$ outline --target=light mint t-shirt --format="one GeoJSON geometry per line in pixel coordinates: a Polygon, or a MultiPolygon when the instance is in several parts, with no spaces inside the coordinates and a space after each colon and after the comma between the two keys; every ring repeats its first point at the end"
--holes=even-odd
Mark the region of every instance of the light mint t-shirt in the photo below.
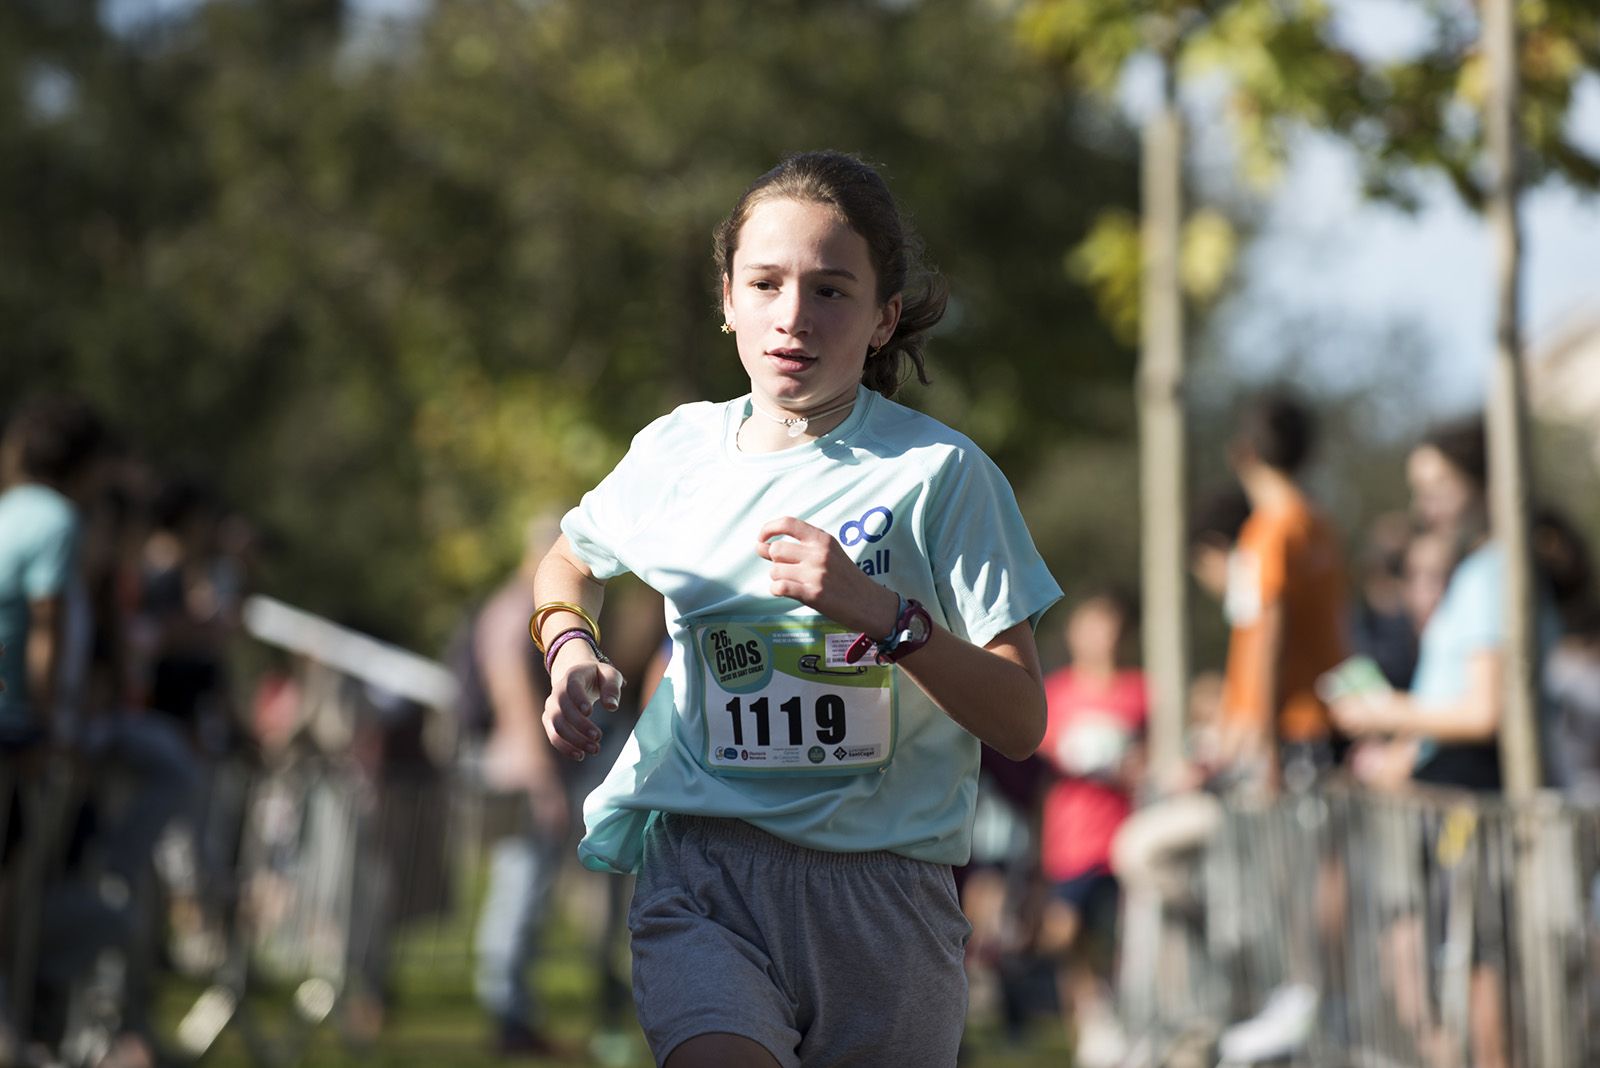
{"type": "Polygon", "coordinates": [[[1464,558],[1453,571],[1441,601],[1424,628],[1419,643],[1419,655],[1410,693],[1418,702],[1444,704],[1456,702],[1465,694],[1469,682],[1468,665],[1473,654],[1503,647],[1505,636],[1503,597],[1503,558],[1498,546],[1489,542],[1464,558]]]}
{"type": "MultiPolygon", "coordinates": [[[[1506,629],[1504,597],[1505,557],[1498,544],[1489,541],[1465,557],[1454,570],[1438,607],[1428,621],[1420,638],[1418,659],[1410,692],[1413,699],[1424,704],[1450,704],[1464,697],[1469,684],[1468,665],[1475,653],[1504,648],[1506,629]]],[[[1541,597],[1538,607],[1539,648],[1546,654],[1560,638],[1560,622],[1547,598],[1541,597]]]]}
{"type": "Polygon", "coordinates": [[[36,484],[23,484],[0,494],[0,641],[5,647],[0,657],[0,676],[6,687],[0,695],[0,735],[23,730],[33,721],[28,701],[25,652],[28,638],[31,602],[64,595],[76,558],[79,527],[76,510],[67,498],[51,488],[36,484]]]}
{"type": "Polygon", "coordinates": [[[743,819],[783,839],[825,851],[887,850],[936,863],[963,864],[969,855],[980,745],[903,676],[897,680],[898,715],[892,758],[882,768],[846,774],[741,777],[711,770],[702,663],[693,638],[707,621],[734,618],[816,619],[803,604],[769,594],[771,564],[755,553],[759,527],[788,514],[833,533],[862,570],[908,599],[920,600],[937,623],[980,647],[1022,620],[1034,623],[1062,593],[1039,556],[1004,475],[971,441],[939,422],[862,388],[846,421],[822,439],[773,453],[743,454],[736,446],[737,429],[750,412],[749,399],[685,405],[642,430],[617,468],[563,519],[563,531],[581,558],[604,580],[630,570],[664,595],[673,653],[669,668],[611,772],[585,803],[586,834],[578,850],[590,869],[636,871],[648,822],[661,811],[743,819]]]}
{"type": "MultiPolygon", "coordinates": [[[[1476,653],[1503,649],[1507,637],[1504,596],[1505,557],[1498,543],[1488,542],[1466,556],[1453,571],[1442,599],[1424,627],[1419,643],[1419,655],[1410,692],[1412,699],[1422,705],[1452,705],[1464,697],[1470,684],[1469,665],[1476,653]]],[[[1548,598],[1541,597],[1538,607],[1538,642],[1541,656],[1547,656],[1560,639],[1560,621],[1548,598]]],[[[1428,768],[1448,747],[1424,738],[1416,762],[1416,769],[1428,768]]],[[[1492,738],[1480,745],[1489,750],[1496,744],[1492,738]]]]}

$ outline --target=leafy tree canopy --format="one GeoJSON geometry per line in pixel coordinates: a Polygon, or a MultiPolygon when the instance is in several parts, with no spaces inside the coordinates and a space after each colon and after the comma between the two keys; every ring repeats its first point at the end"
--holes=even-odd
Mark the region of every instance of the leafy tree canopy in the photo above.
{"type": "Polygon", "coordinates": [[[336,0],[215,0],[113,31],[94,0],[33,0],[0,7],[0,196],[23,209],[0,217],[1,397],[64,383],[91,393],[159,465],[206,473],[287,544],[267,579],[274,592],[334,615],[387,619],[410,640],[435,641],[464,601],[514,560],[523,520],[537,509],[565,506],[609,468],[638,427],[681,400],[743,391],[731,344],[719,335],[709,231],[745,184],[789,150],[836,146],[881,162],[951,284],[955,299],[934,351],[935,388],[906,397],[970,431],[1018,478],[1063,438],[1125,429],[1131,362],[1062,261],[1102,208],[1133,206],[1132,141],[1068,92],[1021,47],[1003,10],[980,0],[778,2],[754,8],[720,3],[439,1],[391,31],[354,17],[336,0]]]}

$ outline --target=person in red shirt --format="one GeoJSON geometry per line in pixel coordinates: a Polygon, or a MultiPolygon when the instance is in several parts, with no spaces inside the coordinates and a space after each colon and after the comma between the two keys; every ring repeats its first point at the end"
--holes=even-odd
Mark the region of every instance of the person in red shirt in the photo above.
{"type": "Polygon", "coordinates": [[[1111,1006],[1110,985],[1119,902],[1118,887],[1110,868],[1112,839],[1133,808],[1132,795],[1142,767],[1147,702],[1144,678],[1138,670],[1126,667],[1123,655],[1136,622],[1133,599],[1108,588],[1079,601],[1067,620],[1065,635],[1071,663],[1045,679],[1048,719],[1040,753],[1059,777],[1045,795],[1040,834],[1041,869],[1052,890],[1042,919],[1041,948],[1059,961],[1058,978],[1063,1013],[1076,1035],[1075,1062],[1084,1068],[1121,1063],[1127,1046],[1111,1006]]]}

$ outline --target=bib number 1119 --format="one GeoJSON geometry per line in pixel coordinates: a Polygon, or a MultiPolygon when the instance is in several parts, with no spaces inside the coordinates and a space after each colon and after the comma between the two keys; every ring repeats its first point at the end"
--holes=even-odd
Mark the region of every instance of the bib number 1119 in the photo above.
{"type": "MultiPolygon", "coordinates": [[[[756,747],[771,746],[772,721],[768,697],[757,697],[746,706],[740,697],[736,696],[729,700],[725,708],[731,717],[733,745],[746,746],[744,728],[746,714],[754,719],[756,747]]],[[[816,741],[826,746],[842,742],[846,735],[846,706],[842,696],[825,692],[815,699],[813,713],[816,741]]],[[[778,711],[784,714],[788,731],[788,746],[804,745],[804,704],[801,697],[796,696],[778,705],[778,711]]]]}

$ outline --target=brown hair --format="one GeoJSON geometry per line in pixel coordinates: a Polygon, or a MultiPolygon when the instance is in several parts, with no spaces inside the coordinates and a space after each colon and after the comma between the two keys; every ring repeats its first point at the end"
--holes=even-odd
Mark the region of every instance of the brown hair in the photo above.
{"type": "Polygon", "coordinates": [[[1275,390],[1256,395],[1238,412],[1236,439],[1249,447],[1260,461],[1279,471],[1292,476],[1301,469],[1312,452],[1316,437],[1316,421],[1310,410],[1296,398],[1285,391],[1275,390]]]}
{"type": "Polygon", "coordinates": [[[1487,494],[1489,476],[1486,429],[1482,415],[1471,415],[1434,426],[1419,443],[1418,448],[1428,448],[1438,452],[1448,465],[1472,485],[1476,492],[1476,499],[1463,520],[1461,530],[1457,532],[1458,557],[1462,557],[1483,542],[1490,534],[1487,494]]]}
{"type": "MultiPolygon", "coordinates": [[[[68,394],[48,394],[34,398],[18,411],[6,429],[5,445],[16,453],[12,458],[19,468],[16,473],[25,479],[41,481],[61,488],[99,456],[106,443],[107,429],[95,409],[81,397],[68,394]]],[[[9,474],[0,471],[0,479],[9,474]]]]}
{"type": "Polygon", "coordinates": [[[1421,446],[1434,449],[1456,470],[1473,484],[1481,495],[1486,492],[1488,484],[1488,468],[1486,431],[1483,416],[1473,415],[1441,424],[1432,428],[1420,442],[1421,446]]]}
{"type": "Polygon", "coordinates": [[[714,230],[714,257],[722,278],[731,277],[738,237],[754,208],[766,200],[783,199],[820,204],[833,208],[845,223],[865,240],[878,279],[876,299],[881,303],[902,293],[902,310],[893,335],[880,349],[870,354],[862,375],[863,384],[885,396],[892,396],[913,372],[922,384],[928,384],[923,352],[927,333],[944,315],[948,292],[942,279],[922,262],[922,243],[900,212],[886,183],[873,166],[854,156],[832,151],[816,151],[789,156],[746,189],[729,214],[714,230]]]}

